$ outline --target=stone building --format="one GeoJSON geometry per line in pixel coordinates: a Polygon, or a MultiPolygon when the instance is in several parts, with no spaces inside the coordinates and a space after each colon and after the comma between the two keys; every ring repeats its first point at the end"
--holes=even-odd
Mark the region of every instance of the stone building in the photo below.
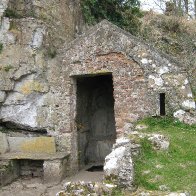
{"type": "Polygon", "coordinates": [[[61,109],[61,113],[68,114],[67,119],[63,126],[65,132],[70,132],[72,136],[72,155],[77,168],[84,165],[89,162],[103,162],[105,157],[110,151],[116,137],[122,136],[130,124],[136,122],[137,120],[147,116],[179,115],[183,111],[188,111],[195,110],[195,105],[186,72],[181,69],[177,62],[164,55],[159,53],[154,49],[143,43],[135,37],[107,21],[103,21],[72,42],[62,55],[63,62],[61,72],[62,77],[61,84],[58,91],[61,95],[62,99],[59,104],[64,101],[65,105],[61,109]]]}
{"type": "MultiPolygon", "coordinates": [[[[63,175],[67,175],[85,167],[90,164],[103,164],[105,157],[109,154],[116,139],[124,135],[127,131],[127,127],[131,127],[137,120],[147,116],[156,116],[173,115],[183,121],[194,122],[194,117],[185,118],[190,112],[195,110],[195,105],[186,72],[181,68],[179,64],[166,55],[161,54],[140,40],[109,22],[104,20],[59,50],[59,55],[54,59],[47,62],[44,68],[39,66],[34,70],[26,68],[21,75],[20,71],[11,73],[15,84],[8,88],[0,91],[7,94],[1,103],[0,114],[1,124],[7,128],[17,128],[17,133],[2,133],[0,139],[5,144],[0,146],[1,152],[0,158],[5,161],[12,161],[12,173],[14,177],[24,172],[35,175],[43,172],[45,181],[59,181],[63,175]]],[[[39,48],[42,43],[35,45],[39,48]]],[[[40,37],[38,32],[36,37],[40,37]]]]}

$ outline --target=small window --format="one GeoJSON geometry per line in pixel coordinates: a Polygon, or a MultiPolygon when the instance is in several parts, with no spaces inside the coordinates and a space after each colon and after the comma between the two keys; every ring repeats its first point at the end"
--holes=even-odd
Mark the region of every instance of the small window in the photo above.
{"type": "Polygon", "coordinates": [[[166,115],[165,108],[165,93],[160,93],[160,115],[162,116],[166,115]]]}

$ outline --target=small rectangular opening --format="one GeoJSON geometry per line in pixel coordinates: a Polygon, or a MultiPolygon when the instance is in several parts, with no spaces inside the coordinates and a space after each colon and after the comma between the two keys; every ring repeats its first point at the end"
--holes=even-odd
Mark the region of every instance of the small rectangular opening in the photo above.
{"type": "Polygon", "coordinates": [[[160,115],[163,116],[166,114],[165,109],[165,93],[160,93],[160,115]]]}

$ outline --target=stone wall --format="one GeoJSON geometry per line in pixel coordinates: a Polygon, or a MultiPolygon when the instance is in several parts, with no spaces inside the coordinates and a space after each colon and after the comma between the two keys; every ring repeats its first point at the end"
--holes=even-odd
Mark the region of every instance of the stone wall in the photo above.
{"type": "Polygon", "coordinates": [[[17,161],[13,160],[15,161],[9,160],[0,160],[0,187],[1,187],[12,182],[14,180],[19,176],[19,166],[17,162],[17,161]]]}

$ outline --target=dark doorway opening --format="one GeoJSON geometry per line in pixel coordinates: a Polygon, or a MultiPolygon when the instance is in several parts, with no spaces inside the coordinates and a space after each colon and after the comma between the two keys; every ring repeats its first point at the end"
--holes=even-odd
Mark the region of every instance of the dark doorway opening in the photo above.
{"type": "Polygon", "coordinates": [[[96,165],[98,166],[93,166],[86,170],[87,171],[92,172],[103,171],[103,165],[96,165]]]}
{"type": "Polygon", "coordinates": [[[87,76],[79,77],[76,79],[77,85],[77,113],[76,120],[78,140],[78,148],[79,168],[82,169],[86,165],[90,164],[97,165],[103,165],[106,156],[111,152],[112,146],[115,141],[116,137],[114,110],[113,85],[112,73],[107,75],[87,76]]]}
{"type": "Polygon", "coordinates": [[[160,115],[163,116],[166,114],[165,107],[165,93],[160,93],[160,115]]]}

